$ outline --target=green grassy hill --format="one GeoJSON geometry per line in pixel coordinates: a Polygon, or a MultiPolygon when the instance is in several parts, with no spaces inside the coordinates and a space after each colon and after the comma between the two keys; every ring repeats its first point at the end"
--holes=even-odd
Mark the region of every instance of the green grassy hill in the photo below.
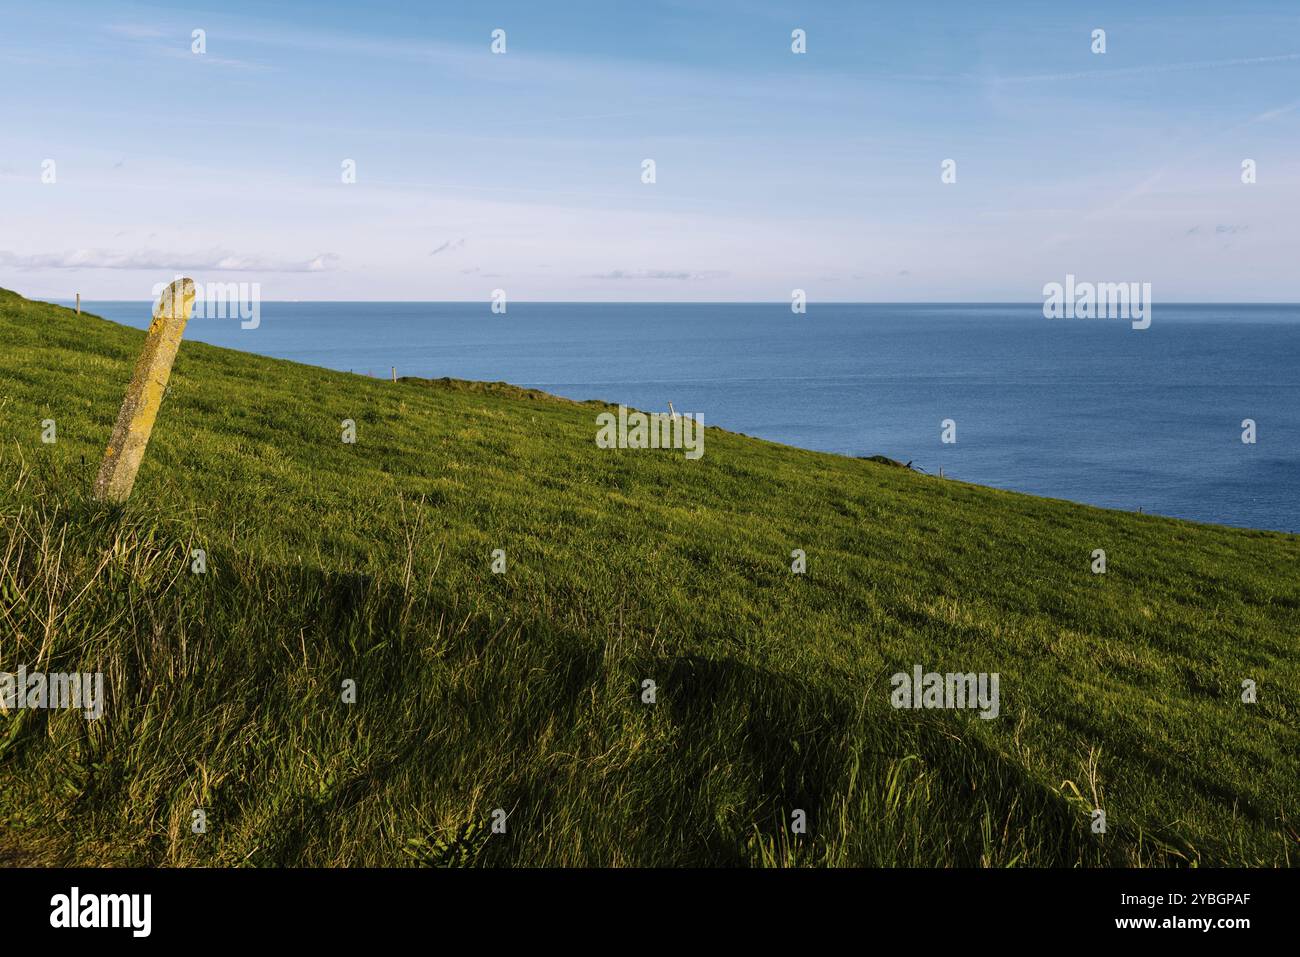
{"type": "Polygon", "coordinates": [[[144,333],[0,291],[0,670],[104,671],[108,702],[104,718],[28,709],[0,717],[0,861],[11,863],[201,865],[521,864],[526,865],[1284,865],[1297,862],[1300,794],[1300,538],[1207,526],[1000,492],[861,460],[803,451],[708,428],[704,456],[596,448],[598,403],[575,403],[498,384],[373,380],[186,342],[129,506],[98,506],[88,494],[144,333]],[[925,670],[1000,673],[1001,714],[891,708],[891,674],[925,670]],[[807,574],[791,574],[791,550],[806,550],[807,574]],[[1106,809],[1106,834],[1091,833],[1092,808],[1106,809]],[[1257,681],[1258,704],[1241,702],[1242,680],[1257,681]],[[192,574],[190,553],[206,550],[207,574],[192,574]],[[357,444],[341,442],[341,420],[356,421],[357,444]],[[1107,574],[1090,571],[1095,548],[1107,550],[1107,574]],[[793,810],[806,812],[807,834],[790,833],[793,810]],[[56,420],[57,443],[40,441],[44,419],[56,420]],[[505,834],[490,832],[496,808],[508,812],[505,834]],[[492,573],[492,550],[506,550],[506,573],[492,573]],[[341,701],[344,680],[356,681],[356,704],[341,701]],[[206,813],[206,834],[191,832],[194,810],[206,813]],[[656,703],[642,703],[643,681],[655,681],[656,703]]]}

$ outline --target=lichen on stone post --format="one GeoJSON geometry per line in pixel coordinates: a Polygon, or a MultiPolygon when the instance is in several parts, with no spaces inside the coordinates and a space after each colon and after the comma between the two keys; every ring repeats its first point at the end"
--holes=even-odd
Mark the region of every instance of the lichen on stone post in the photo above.
{"type": "Polygon", "coordinates": [[[175,280],[164,290],[156,306],[143,350],[137,362],[94,486],[95,499],[120,503],[128,499],[145,452],[171,373],[171,369],[196,298],[195,284],[190,278],[175,280]]]}

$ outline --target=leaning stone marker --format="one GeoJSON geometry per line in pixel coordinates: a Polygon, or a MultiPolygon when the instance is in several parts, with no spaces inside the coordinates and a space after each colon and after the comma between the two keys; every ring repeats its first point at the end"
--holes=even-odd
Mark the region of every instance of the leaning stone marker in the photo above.
{"type": "Polygon", "coordinates": [[[195,285],[190,278],[175,281],[164,290],[155,308],[144,348],[138,360],[94,486],[94,495],[99,500],[121,503],[128,499],[151,434],[170,375],[172,366],[196,298],[195,285]]]}

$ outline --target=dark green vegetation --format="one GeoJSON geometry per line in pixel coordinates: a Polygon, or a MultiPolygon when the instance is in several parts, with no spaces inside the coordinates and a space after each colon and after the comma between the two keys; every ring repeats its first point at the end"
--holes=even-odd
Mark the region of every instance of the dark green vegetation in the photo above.
{"type": "Polygon", "coordinates": [[[143,333],[0,293],[0,670],[104,671],[108,711],[97,723],[70,712],[23,711],[0,718],[0,862],[88,864],[317,864],[1282,865],[1296,862],[1300,771],[1300,539],[1101,510],[965,485],[874,462],[807,452],[709,429],[702,460],[671,451],[602,451],[595,446],[597,404],[577,404],[500,385],[366,379],[186,342],[131,502],[124,510],[94,504],[88,494],[143,333]],[[988,722],[969,711],[896,711],[888,705],[891,673],[928,670],[1001,673],[1001,716],[988,722]],[[1106,808],[1107,834],[1089,832],[1092,807],[1106,808]],[[1091,574],[1092,549],[1107,549],[1109,573],[1091,574]],[[492,809],[509,811],[506,834],[490,834],[492,809]],[[190,833],[193,809],[207,809],[208,834],[190,833]],[[789,833],[793,809],[807,811],[808,834],[789,833]],[[1258,682],[1258,704],[1240,702],[1242,679],[1258,682]],[[207,550],[207,574],[190,573],[193,548],[207,550]],[[794,548],[807,550],[807,575],[789,571],[794,548]],[[41,444],[41,420],[57,421],[57,444],[41,444]],[[341,443],[341,420],[356,420],[357,444],[341,443]],[[507,573],[491,573],[491,552],[506,549],[507,573]],[[657,682],[657,704],[641,703],[642,680],[657,682]],[[339,700],[347,678],[357,681],[357,704],[339,700]]]}

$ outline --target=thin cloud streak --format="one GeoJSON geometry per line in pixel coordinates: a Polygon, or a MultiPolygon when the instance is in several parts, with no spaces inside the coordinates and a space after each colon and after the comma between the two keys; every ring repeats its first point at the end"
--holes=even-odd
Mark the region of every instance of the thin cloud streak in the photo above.
{"type": "Polygon", "coordinates": [[[26,270],[59,269],[158,270],[205,270],[231,272],[267,272],[290,273],[325,272],[338,268],[340,257],[333,253],[323,253],[301,260],[288,260],[259,256],[240,255],[221,250],[174,255],[149,249],[130,252],[118,252],[101,249],[78,249],[66,252],[19,255],[9,251],[0,251],[0,266],[26,270]]]}

